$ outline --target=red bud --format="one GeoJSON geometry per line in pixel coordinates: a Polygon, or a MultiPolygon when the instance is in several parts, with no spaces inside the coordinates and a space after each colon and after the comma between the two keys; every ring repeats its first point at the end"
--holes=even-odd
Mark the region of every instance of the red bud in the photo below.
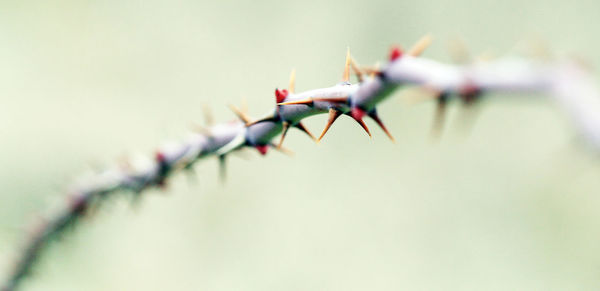
{"type": "Polygon", "coordinates": [[[282,90],[277,89],[275,90],[276,102],[278,103],[282,103],[288,95],[288,91],[286,89],[282,89],[282,90]]]}
{"type": "Polygon", "coordinates": [[[403,52],[402,51],[399,47],[393,47],[390,52],[389,59],[390,61],[394,61],[402,56],[403,52]]]}
{"type": "Polygon", "coordinates": [[[254,147],[259,151],[261,155],[266,155],[268,149],[268,145],[258,145],[254,147]]]}
{"type": "Polygon", "coordinates": [[[162,163],[164,162],[166,158],[164,154],[165,153],[160,152],[156,152],[155,158],[157,162],[162,163]]]}

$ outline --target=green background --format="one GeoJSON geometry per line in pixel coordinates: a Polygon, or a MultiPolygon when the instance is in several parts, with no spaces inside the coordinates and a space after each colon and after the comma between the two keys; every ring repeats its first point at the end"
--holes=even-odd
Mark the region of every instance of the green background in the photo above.
{"type": "MultiPolygon", "coordinates": [[[[273,152],[263,159],[250,150],[247,159],[231,158],[227,184],[219,184],[216,160],[210,159],[197,164],[197,181],[178,174],[165,191],[150,190],[137,206],[123,196],[114,199],[48,250],[22,290],[598,290],[600,286],[600,159],[580,145],[570,122],[547,96],[493,94],[484,103],[469,135],[461,125],[464,116],[458,106],[452,106],[444,138],[437,145],[428,138],[434,106],[430,103],[409,106],[397,95],[382,105],[379,111],[398,141],[394,145],[371,123],[374,137],[371,141],[350,118],[341,118],[319,146],[293,130],[285,143],[297,154],[292,158],[273,152]]],[[[461,37],[474,52],[516,53],[531,39],[543,39],[557,54],[582,56],[592,65],[600,64],[598,32],[600,1],[585,1],[278,1],[4,1],[0,5],[0,274],[6,274],[18,252],[27,227],[65,202],[67,186],[81,173],[106,166],[122,155],[151,154],[163,141],[184,139],[192,123],[202,123],[202,104],[210,104],[219,122],[234,118],[225,105],[247,98],[254,117],[272,109],[274,87],[286,87],[290,68],[297,68],[297,91],[329,86],[340,80],[347,46],[361,63],[370,64],[384,59],[391,44],[409,46],[423,34],[432,33],[436,40],[424,56],[449,62],[446,41],[461,37]]],[[[325,124],[325,115],[309,119],[305,124],[317,134],[325,124]]]]}

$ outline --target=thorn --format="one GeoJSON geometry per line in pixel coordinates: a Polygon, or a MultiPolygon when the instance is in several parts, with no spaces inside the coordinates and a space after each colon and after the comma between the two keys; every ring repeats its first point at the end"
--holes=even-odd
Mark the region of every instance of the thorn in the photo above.
{"type": "Polygon", "coordinates": [[[553,58],[553,54],[547,43],[543,39],[538,36],[532,35],[523,41],[522,40],[523,44],[521,49],[517,48],[522,53],[529,56],[529,57],[534,58],[545,60],[549,60],[553,58]]]}
{"type": "Polygon", "coordinates": [[[210,126],[212,126],[214,123],[214,117],[212,113],[212,111],[208,105],[204,104],[203,103],[202,108],[204,119],[205,125],[210,126]]]}
{"type": "Polygon", "coordinates": [[[365,111],[358,107],[353,107],[351,110],[351,115],[355,120],[359,120],[363,118],[366,113],[365,111]]]}
{"type": "Polygon", "coordinates": [[[356,120],[359,124],[366,132],[369,136],[371,139],[372,137],[372,136],[367,126],[364,121],[365,120],[359,119],[361,120],[356,120]]]}
{"type": "Polygon", "coordinates": [[[448,93],[441,93],[437,99],[437,104],[431,135],[435,142],[440,138],[443,130],[446,110],[448,98],[448,93]]]}
{"type": "Polygon", "coordinates": [[[454,63],[461,64],[469,63],[472,59],[471,53],[469,51],[466,45],[462,39],[457,37],[450,40],[447,45],[450,57],[454,63]]]}
{"type": "Polygon", "coordinates": [[[241,111],[235,106],[231,104],[228,104],[229,107],[237,117],[245,123],[250,123],[250,119],[246,114],[241,111]]]}
{"type": "Polygon", "coordinates": [[[295,88],[296,70],[294,69],[293,68],[290,74],[289,84],[288,89],[290,93],[294,93],[295,92],[295,88]]]}
{"type": "Polygon", "coordinates": [[[276,105],[312,105],[314,101],[312,98],[309,98],[304,100],[292,101],[279,103],[276,105]]]}
{"type": "Polygon", "coordinates": [[[218,156],[219,162],[219,178],[222,184],[226,182],[226,155],[220,155],[218,156]]]}
{"type": "Polygon", "coordinates": [[[281,89],[276,89],[275,91],[276,101],[278,104],[283,102],[288,95],[288,91],[285,89],[279,90],[281,89]]]}
{"type": "Polygon", "coordinates": [[[280,152],[289,156],[293,156],[294,154],[295,153],[291,150],[285,147],[279,147],[279,148],[272,144],[270,144],[268,145],[272,147],[276,150],[280,152]]]}
{"type": "Polygon", "coordinates": [[[475,124],[475,122],[479,115],[482,109],[479,103],[467,103],[460,107],[461,112],[458,119],[458,127],[459,131],[463,137],[463,138],[467,138],[471,133],[475,124]]]}
{"type": "Polygon", "coordinates": [[[300,122],[296,124],[295,127],[307,134],[313,141],[317,141],[314,135],[300,122]]]}
{"type": "Polygon", "coordinates": [[[210,130],[207,128],[201,125],[194,123],[192,124],[191,125],[192,131],[208,136],[212,135],[211,134],[210,130]]]}
{"type": "Polygon", "coordinates": [[[351,59],[350,50],[348,46],[346,56],[344,69],[342,81],[345,82],[349,82],[350,67],[351,59]]]}
{"type": "Polygon", "coordinates": [[[342,112],[333,108],[330,108],[329,111],[329,117],[326,126],[317,140],[317,142],[321,142],[320,141],[324,136],[327,132],[331,126],[342,113],[342,112]]]}
{"type": "Polygon", "coordinates": [[[242,95],[241,106],[241,112],[242,112],[247,115],[248,113],[249,115],[249,109],[247,99],[245,95],[243,97],[242,95]]]}
{"type": "Polygon", "coordinates": [[[370,131],[367,126],[362,119],[366,113],[365,111],[357,107],[353,107],[350,113],[351,117],[355,119],[359,124],[367,133],[370,136],[368,137],[372,137],[370,131]]]}
{"type": "Polygon", "coordinates": [[[432,40],[432,38],[430,34],[426,34],[417,41],[411,48],[407,53],[408,55],[417,57],[421,55],[426,48],[431,44],[432,40]]]}
{"type": "Polygon", "coordinates": [[[350,64],[352,69],[357,77],[358,81],[361,82],[362,82],[364,78],[363,77],[363,72],[361,71],[359,66],[351,56],[350,60],[350,64]]]}
{"type": "Polygon", "coordinates": [[[246,123],[246,127],[259,123],[269,121],[275,121],[275,117],[271,116],[269,117],[267,117],[250,122],[248,122],[246,123]]]}
{"type": "Polygon", "coordinates": [[[376,111],[377,110],[373,110],[367,115],[370,117],[375,121],[390,139],[391,141],[395,143],[395,140],[382,121],[379,117],[376,111]]]}
{"type": "Polygon", "coordinates": [[[399,46],[395,46],[391,48],[389,56],[389,60],[390,62],[394,61],[398,59],[402,56],[403,53],[400,47],[399,46]]]}
{"type": "Polygon", "coordinates": [[[343,96],[345,97],[332,97],[312,98],[308,98],[304,100],[293,101],[287,102],[278,103],[277,105],[311,105],[316,101],[328,102],[335,103],[348,103],[348,96],[343,96]]]}
{"type": "MultiPolygon", "coordinates": [[[[377,61],[374,66],[374,67],[376,71],[371,74],[380,74],[381,72],[381,62],[379,61],[377,61]]],[[[370,76],[373,77],[374,77],[374,75],[370,76]]]]}
{"type": "Polygon", "coordinates": [[[283,124],[283,128],[279,143],[278,144],[276,148],[280,149],[288,131],[290,126],[289,122],[284,121],[283,124]]]}
{"type": "Polygon", "coordinates": [[[321,101],[335,103],[343,103],[347,104],[349,101],[349,96],[344,96],[342,97],[328,97],[316,98],[312,98],[313,101],[321,101]]]}
{"type": "Polygon", "coordinates": [[[374,65],[376,66],[368,67],[361,67],[361,70],[372,78],[381,73],[380,67],[380,63],[378,62],[374,65]]]}
{"type": "Polygon", "coordinates": [[[259,152],[260,154],[264,156],[264,154],[265,156],[268,150],[268,145],[256,145],[255,147],[259,152]]]}

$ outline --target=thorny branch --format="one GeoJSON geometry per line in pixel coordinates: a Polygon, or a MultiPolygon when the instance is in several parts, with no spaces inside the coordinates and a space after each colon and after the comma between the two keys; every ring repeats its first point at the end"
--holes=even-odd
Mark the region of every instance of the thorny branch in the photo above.
{"type": "Polygon", "coordinates": [[[471,106],[489,92],[542,92],[556,99],[571,115],[579,132],[591,145],[600,150],[600,95],[589,73],[575,62],[569,60],[547,61],[510,57],[486,61],[476,61],[460,65],[446,64],[419,56],[432,41],[427,35],[405,52],[396,47],[391,50],[387,64],[382,67],[361,67],[352,58],[348,51],[342,82],[330,87],[295,93],[295,72],[291,75],[288,89],[275,89],[276,104],[272,113],[255,121],[243,110],[231,106],[239,120],[200,128],[182,143],[165,146],[158,150],[153,158],[137,159],[115,166],[81,181],[72,187],[70,200],[65,209],[40,225],[26,243],[2,290],[7,291],[15,289],[32,268],[49,242],[63,234],[65,230],[77,223],[89,210],[116,193],[130,192],[138,198],[146,189],[162,186],[173,174],[192,167],[196,161],[213,156],[219,158],[222,175],[224,173],[226,156],[244,147],[254,147],[264,156],[270,148],[285,151],[282,145],[290,128],[297,128],[319,142],[335,121],[342,115],[350,116],[371,136],[370,131],[364,121],[364,117],[369,117],[393,140],[392,136],[377,113],[377,106],[401,86],[414,85],[424,89],[430,93],[429,99],[437,101],[436,119],[434,126],[439,130],[443,121],[444,111],[449,100],[455,98],[462,100],[465,106],[471,106]],[[328,114],[327,124],[318,138],[314,137],[302,123],[303,119],[316,114],[328,114]],[[357,77],[359,83],[350,83],[350,69],[357,77]],[[279,141],[273,142],[279,134],[279,141]]]}

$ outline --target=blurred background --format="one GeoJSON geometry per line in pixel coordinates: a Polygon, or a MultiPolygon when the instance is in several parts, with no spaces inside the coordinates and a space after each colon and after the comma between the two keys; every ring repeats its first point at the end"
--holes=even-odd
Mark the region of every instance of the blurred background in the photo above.
{"type": "MultiPolygon", "coordinates": [[[[218,183],[217,161],[210,159],[197,164],[197,180],[178,174],[165,191],[152,190],[134,207],[125,196],[113,200],[44,253],[32,277],[24,282],[22,290],[596,290],[600,289],[600,159],[580,146],[570,122],[547,96],[515,95],[491,95],[483,104],[469,134],[460,126],[462,109],[452,105],[444,135],[438,144],[429,140],[434,103],[407,105],[396,95],[378,110],[399,142],[392,144],[372,122],[374,137],[371,141],[350,118],[340,118],[319,146],[297,131],[292,131],[285,143],[297,153],[291,158],[272,151],[265,159],[250,151],[247,159],[231,158],[227,184],[218,183]]],[[[80,173],[109,165],[122,156],[137,153],[149,154],[164,141],[184,139],[192,124],[202,122],[202,104],[211,105],[218,122],[234,118],[225,105],[247,98],[254,117],[272,109],[274,87],[286,87],[290,68],[297,68],[297,91],[333,85],[340,80],[347,46],[362,65],[384,60],[391,44],[409,46],[425,33],[432,33],[436,40],[424,56],[448,62],[447,41],[461,37],[473,52],[513,53],[527,39],[542,39],[558,54],[582,56],[593,66],[600,64],[599,1],[466,1],[190,1],[118,0],[4,1],[0,3],[0,279],[8,272],[24,239],[25,229],[65,201],[65,189],[80,173]]],[[[305,124],[317,134],[325,124],[326,115],[309,118],[305,124]]]]}

